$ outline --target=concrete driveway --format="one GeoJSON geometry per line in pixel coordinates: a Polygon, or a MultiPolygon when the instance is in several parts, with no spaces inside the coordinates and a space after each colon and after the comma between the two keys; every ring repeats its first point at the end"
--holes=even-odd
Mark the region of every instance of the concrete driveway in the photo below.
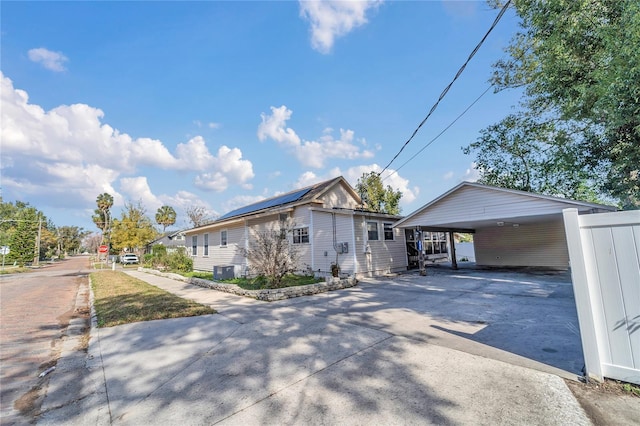
{"type": "Polygon", "coordinates": [[[421,276],[416,273],[402,274],[392,278],[366,279],[349,292],[329,293],[322,297],[291,299],[280,304],[294,306],[309,314],[326,317],[385,331],[410,338],[554,374],[574,380],[580,374],[584,364],[576,309],[570,275],[565,272],[501,272],[467,269],[452,270],[438,267],[428,269],[428,276],[421,276]]]}
{"type": "Polygon", "coordinates": [[[61,369],[59,380],[53,376],[38,424],[245,424],[589,424],[589,419],[561,378],[551,372],[574,378],[582,364],[570,283],[563,277],[430,269],[427,277],[410,274],[362,281],[357,287],[313,296],[268,303],[201,288],[136,271],[130,274],[179,295],[215,307],[217,315],[146,322],[95,330],[89,349],[88,373],[61,369]]]}

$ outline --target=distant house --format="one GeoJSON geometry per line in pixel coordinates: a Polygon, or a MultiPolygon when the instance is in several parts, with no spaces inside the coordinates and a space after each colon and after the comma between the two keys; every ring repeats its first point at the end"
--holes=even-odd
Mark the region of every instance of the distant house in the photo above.
{"type": "Polygon", "coordinates": [[[285,219],[294,223],[290,242],[299,247],[301,255],[299,269],[319,275],[330,274],[332,264],[338,264],[342,273],[360,277],[378,275],[406,270],[407,260],[404,232],[391,226],[401,217],[387,214],[369,212],[362,209],[362,202],[359,196],[343,177],[333,179],[258,202],[229,212],[211,223],[185,231],[187,248],[194,261],[194,270],[211,271],[215,268],[231,271],[234,276],[246,275],[249,270],[248,260],[241,255],[239,248],[248,247],[252,242],[252,231],[276,227],[285,219]]]}
{"type": "Polygon", "coordinates": [[[186,239],[185,235],[185,231],[181,230],[180,231],[176,231],[164,233],[162,236],[151,242],[147,246],[146,252],[150,253],[154,245],[158,245],[159,244],[167,247],[167,251],[170,252],[178,248],[184,248],[186,247],[185,243],[186,239]]]}

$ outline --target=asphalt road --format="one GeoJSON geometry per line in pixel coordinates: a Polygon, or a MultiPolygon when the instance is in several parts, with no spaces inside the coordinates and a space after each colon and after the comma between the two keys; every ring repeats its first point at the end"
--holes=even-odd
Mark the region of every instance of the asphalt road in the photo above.
{"type": "Polygon", "coordinates": [[[39,410],[48,377],[38,377],[40,373],[55,365],[59,356],[62,339],[71,318],[88,315],[88,310],[76,310],[76,300],[80,286],[88,280],[88,257],[79,256],[69,258],[51,265],[45,265],[37,271],[25,273],[0,276],[0,424],[5,425],[23,424],[30,421],[39,410]]]}

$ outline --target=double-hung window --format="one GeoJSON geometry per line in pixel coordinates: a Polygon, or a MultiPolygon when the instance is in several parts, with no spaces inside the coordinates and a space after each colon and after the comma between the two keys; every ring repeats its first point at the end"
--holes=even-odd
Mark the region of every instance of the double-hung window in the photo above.
{"type": "Polygon", "coordinates": [[[394,240],[394,234],[392,226],[392,223],[384,223],[383,226],[384,240],[394,240]]]}
{"type": "Polygon", "coordinates": [[[293,243],[296,244],[309,243],[309,229],[308,227],[305,227],[301,228],[295,228],[293,231],[293,243]]]}
{"type": "Polygon", "coordinates": [[[197,256],[197,234],[196,236],[192,236],[192,256],[197,256]]]}
{"type": "Polygon", "coordinates": [[[378,223],[375,221],[368,221],[367,224],[367,232],[368,240],[370,241],[377,240],[379,239],[378,230],[378,223]]]}
{"type": "Polygon", "coordinates": [[[228,238],[227,230],[221,230],[220,235],[220,246],[225,247],[227,246],[227,242],[228,242],[227,238],[228,238]]]}
{"type": "Polygon", "coordinates": [[[208,256],[209,254],[209,234],[204,234],[203,239],[203,256],[208,256]]]}

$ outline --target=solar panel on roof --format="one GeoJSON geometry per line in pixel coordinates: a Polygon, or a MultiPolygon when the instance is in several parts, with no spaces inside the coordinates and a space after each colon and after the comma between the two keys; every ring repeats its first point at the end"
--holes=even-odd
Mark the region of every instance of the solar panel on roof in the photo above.
{"type": "Polygon", "coordinates": [[[229,212],[219,218],[218,221],[250,213],[269,208],[289,203],[300,199],[309,192],[312,188],[306,188],[294,192],[285,194],[281,196],[268,199],[246,206],[237,209],[229,212]]]}

